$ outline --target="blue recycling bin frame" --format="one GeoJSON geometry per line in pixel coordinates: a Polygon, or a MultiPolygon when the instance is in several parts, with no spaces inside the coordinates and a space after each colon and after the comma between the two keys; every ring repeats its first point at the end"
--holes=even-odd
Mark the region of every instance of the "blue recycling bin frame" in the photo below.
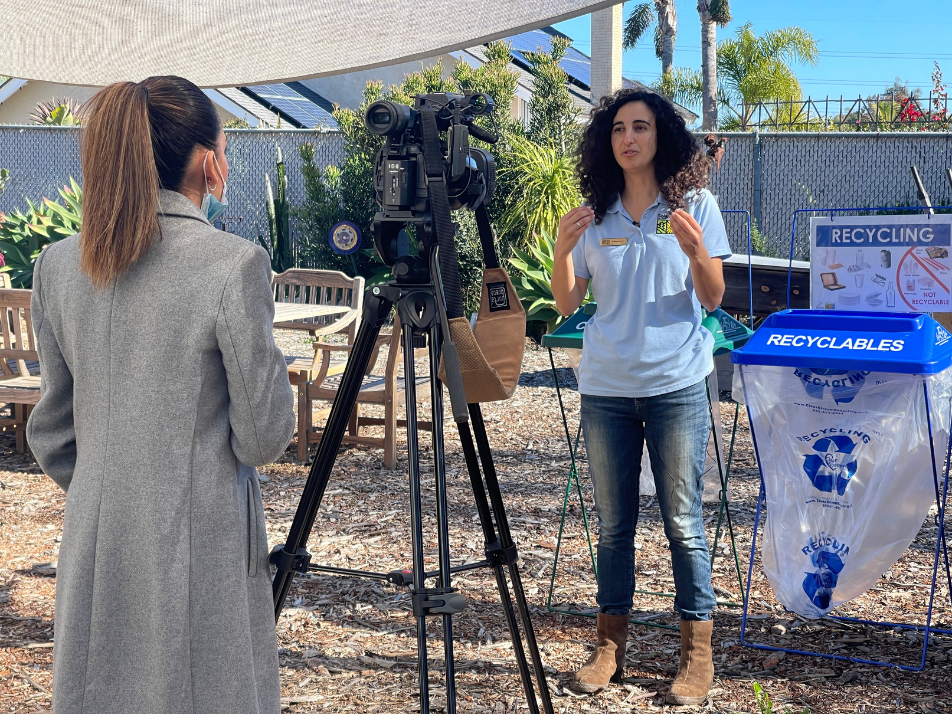
{"type": "MultiPolygon", "coordinates": [[[[842,369],[922,375],[936,374],[952,366],[952,339],[936,345],[937,323],[925,314],[911,313],[832,312],[820,310],[785,310],[769,316],[745,345],[731,354],[731,363],[743,365],[805,366],[817,369],[842,369]],[[874,351],[853,348],[830,351],[831,340],[844,337],[848,333],[860,333],[866,338],[895,340],[900,336],[903,340],[902,349],[897,351],[874,351]],[[819,346],[825,336],[827,341],[823,347],[819,346]]],[[[952,578],[944,527],[952,454],[952,435],[948,444],[943,478],[936,468],[932,407],[927,385],[923,383],[932,459],[933,480],[938,511],[936,516],[937,534],[926,621],[923,625],[868,620],[827,614],[823,619],[924,632],[922,652],[918,666],[780,647],[748,640],[746,635],[751,585],[761,513],[766,495],[765,479],[749,404],[747,408],[752,438],[761,478],[742,614],[740,642],[747,647],[921,672],[925,667],[930,633],[952,634],[952,630],[931,627],[941,553],[943,557],[949,593],[952,601],[952,578]]]]}

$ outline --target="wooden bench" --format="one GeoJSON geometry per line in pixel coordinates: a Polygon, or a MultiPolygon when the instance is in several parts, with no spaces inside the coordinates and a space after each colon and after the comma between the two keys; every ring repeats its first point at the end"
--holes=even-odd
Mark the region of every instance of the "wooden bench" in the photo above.
{"type": "MultiPolygon", "coordinates": [[[[399,320],[395,319],[392,335],[379,335],[368,373],[364,378],[342,443],[383,447],[385,468],[393,469],[396,461],[396,432],[398,427],[406,427],[406,420],[398,418],[398,413],[405,403],[405,379],[399,375],[399,366],[402,362],[402,353],[399,320]],[[383,376],[370,374],[378,358],[380,346],[389,343],[389,351],[383,376]],[[361,405],[377,405],[383,412],[383,416],[370,416],[361,413],[361,405]],[[372,436],[361,433],[360,429],[369,426],[384,426],[384,436],[372,436]]],[[[310,444],[320,442],[323,430],[316,422],[325,422],[342,381],[342,369],[331,374],[328,367],[336,363],[332,361],[332,353],[350,354],[352,345],[333,345],[319,342],[314,344],[316,368],[310,379],[298,382],[298,460],[306,464],[310,444]],[[327,406],[316,411],[313,405],[314,401],[323,401],[327,406]]],[[[427,375],[416,379],[418,389],[426,389],[428,382],[427,375]]],[[[418,421],[419,430],[432,430],[431,421],[418,421]]]]}
{"type": "Polygon", "coordinates": [[[26,449],[26,424],[30,413],[40,398],[39,358],[37,353],[30,306],[32,290],[0,288],[0,316],[2,340],[0,347],[0,403],[10,406],[10,416],[0,416],[0,430],[15,432],[17,453],[23,453],[26,449]]]}
{"type": "MultiPolygon", "coordinates": [[[[363,277],[352,278],[338,271],[301,269],[290,269],[271,278],[276,304],[318,305],[335,306],[346,309],[329,314],[293,319],[282,319],[276,310],[275,329],[305,330],[314,338],[331,334],[346,333],[348,344],[353,344],[360,322],[364,284],[363,277]]],[[[318,359],[319,355],[315,352],[312,356],[285,356],[290,381],[292,385],[309,380],[319,368],[318,359]]],[[[340,360],[326,366],[331,375],[342,373],[346,361],[340,360]]]]}

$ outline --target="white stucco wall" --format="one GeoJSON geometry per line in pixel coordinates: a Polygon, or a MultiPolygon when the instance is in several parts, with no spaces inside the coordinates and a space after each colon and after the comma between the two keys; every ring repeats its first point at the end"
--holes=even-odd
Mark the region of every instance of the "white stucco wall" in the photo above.
{"type": "MultiPolygon", "coordinates": [[[[30,124],[34,123],[31,116],[38,102],[47,101],[54,98],[59,99],[71,98],[80,103],[84,102],[93,96],[99,88],[82,86],[66,85],[35,81],[29,81],[0,103],[0,124],[30,124]]],[[[235,116],[216,104],[216,109],[222,122],[235,118],[235,116]]],[[[0,97],[4,94],[0,86],[0,97]]]]}

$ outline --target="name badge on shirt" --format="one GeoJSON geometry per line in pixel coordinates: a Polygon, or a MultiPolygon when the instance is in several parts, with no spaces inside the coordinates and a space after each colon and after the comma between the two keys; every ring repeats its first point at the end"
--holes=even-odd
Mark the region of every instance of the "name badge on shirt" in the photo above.
{"type": "Polygon", "coordinates": [[[600,240],[600,246],[620,246],[627,245],[627,238],[604,238],[600,240]]]}
{"type": "Polygon", "coordinates": [[[673,234],[673,231],[670,224],[669,214],[667,212],[663,212],[658,215],[656,234],[662,235],[673,234]]]}

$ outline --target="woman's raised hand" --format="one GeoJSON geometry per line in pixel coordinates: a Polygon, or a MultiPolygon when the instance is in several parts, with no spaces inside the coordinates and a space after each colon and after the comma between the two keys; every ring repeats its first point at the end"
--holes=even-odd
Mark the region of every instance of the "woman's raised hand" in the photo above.
{"type": "Polygon", "coordinates": [[[578,243],[583,233],[592,223],[594,219],[594,210],[588,206],[582,206],[573,209],[568,212],[560,219],[557,240],[555,248],[556,252],[565,255],[571,252],[578,243]]]}
{"type": "Polygon", "coordinates": [[[682,250],[690,260],[708,255],[703,240],[703,230],[694,217],[684,210],[678,209],[670,213],[670,224],[682,250]]]}

